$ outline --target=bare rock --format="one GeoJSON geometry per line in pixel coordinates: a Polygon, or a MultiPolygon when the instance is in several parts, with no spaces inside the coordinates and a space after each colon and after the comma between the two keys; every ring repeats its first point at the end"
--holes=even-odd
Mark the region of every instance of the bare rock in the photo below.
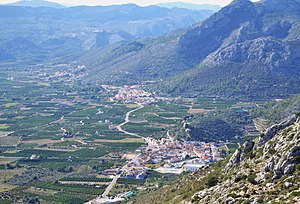
{"type": "Polygon", "coordinates": [[[284,172],[285,175],[294,173],[296,169],[296,165],[294,164],[289,164],[289,165],[285,167],[284,172]]]}
{"type": "Polygon", "coordinates": [[[267,163],[267,164],[264,169],[265,172],[269,172],[273,170],[275,165],[275,162],[274,157],[271,157],[267,163]]]}
{"type": "Polygon", "coordinates": [[[293,183],[289,182],[285,182],[284,185],[286,188],[289,188],[293,186],[293,183]]]}
{"type": "Polygon", "coordinates": [[[266,131],[263,137],[261,137],[258,143],[259,148],[260,147],[262,146],[271,139],[281,130],[291,125],[296,122],[296,117],[294,116],[289,119],[286,120],[279,124],[274,125],[268,129],[266,131]]]}
{"type": "Polygon", "coordinates": [[[240,161],[244,161],[246,158],[246,157],[250,152],[253,148],[255,143],[253,141],[249,140],[250,141],[246,141],[243,145],[242,147],[243,147],[241,156],[240,161]]]}

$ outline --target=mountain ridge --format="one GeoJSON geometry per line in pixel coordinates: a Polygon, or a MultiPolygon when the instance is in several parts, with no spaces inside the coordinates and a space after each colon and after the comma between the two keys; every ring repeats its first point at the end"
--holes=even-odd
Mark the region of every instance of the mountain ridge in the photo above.
{"type": "Polygon", "coordinates": [[[210,11],[191,11],[184,9],[169,9],[156,6],[141,7],[133,4],[126,5],[104,6],[98,6],[92,7],[84,6],[60,8],[42,7],[0,6],[0,19],[2,19],[0,25],[3,29],[0,33],[1,38],[0,42],[2,61],[27,60],[29,56],[34,58],[40,62],[44,60],[50,61],[58,57],[73,54],[74,60],[83,52],[121,42],[130,42],[138,38],[143,39],[159,36],[174,30],[189,26],[209,16],[212,12],[210,11]]]}
{"type": "Polygon", "coordinates": [[[181,1],[177,2],[173,2],[163,3],[155,4],[161,7],[172,8],[176,7],[179,8],[184,8],[192,10],[208,10],[217,11],[221,9],[221,6],[217,5],[209,4],[195,4],[184,2],[180,2],[181,1]]]}
{"type": "Polygon", "coordinates": [[[43,0],[22,0],[14,3],[6,4],[3,5],[13,6],[17,6],[32,7],[45,7],[60,8],[64,8],[66,7],[62,5],[57,3],[47,1],[43,0]]]}

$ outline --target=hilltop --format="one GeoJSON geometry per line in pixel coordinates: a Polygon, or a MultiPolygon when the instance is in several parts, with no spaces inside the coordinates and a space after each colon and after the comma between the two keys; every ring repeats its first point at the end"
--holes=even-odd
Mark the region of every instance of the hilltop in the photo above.
{"type": "Polygon", "coordinates": [[[156,4],[161,7],[172,8],[183,8],[191,10],[208,10],[217,11],[221,9],[221,6],[217,5],[207,4],[195,4],[184,2],[169,2],[165,3],[162,3],[156,4]]]}
{"type": "Polygon", "coordinates": [[[64,6],[60,4],[47,1],[41,0],[22,0],[14,3],[8,4],[6,5],[13,6],[17,6],[34,7],[45,7],[60,8],[64,8],[64,6]]]}

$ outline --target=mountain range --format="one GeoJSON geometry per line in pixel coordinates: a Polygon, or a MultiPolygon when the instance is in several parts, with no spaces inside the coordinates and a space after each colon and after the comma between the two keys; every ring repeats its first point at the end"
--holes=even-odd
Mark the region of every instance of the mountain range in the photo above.
{"type": "Polygon", "coordinates": [[[17,6],[34,7],[45,7],[60,8],[64,8],[64,6],[60,4],[47,1],[41,0],[22,0],[14,3],[8,4],[7,5],[13,6],[17,6]]]}
{"type": "Polygon", "coordinates": [[[230,4],[223,8],[206,20],[186,30],[179,31],[151,40],[119,45],[96,50],[82,57],[80,61],[91,67],[88,79],[108,83],[126,83],[147,80],[159,80],[159,84],[153,88],[169,94],[207,95],[254,98],[285,97],[295,93],[299,93],[300,71],[299,66],[300,52],[299,48],[300,38],[300,0],[292,0],[283,1],[275,0],[263,0],[255,3],[248,0],[235,0],[230,4]],[[101,77],[97,77],[96,73],[101,73],[101,77]]]}
{"type": "Polygon", "coordinates": [[[221,9],[221,6],[217,5],[207,4],[195,4],[183,2],[165,2],[167,3],[162,3],[156,4],[161,7],[172,8],[183,8],[191,10],[208,10],[217,11],[221,9]]]}
{"type": "Polygon", "coordinates": [[[47,59],[50,61],[58,57],[62,57],[67,62],[67,56],[73,56],[73,60],[82,52],[120,42],[128,42],[137,39],[144,39],[159,36],[172,31],[190,26],[210,16],[214,11],[194,11],[177,8],[171,9],[154,6],[141,7],[133,4],[124,4],[126,5],[103,6],[87,7],[89,6],[67,7],[63,8],[41,7],[5,6],[0,6],[0,61],[24,61],[31,63],[40,63],[47,59]]]}

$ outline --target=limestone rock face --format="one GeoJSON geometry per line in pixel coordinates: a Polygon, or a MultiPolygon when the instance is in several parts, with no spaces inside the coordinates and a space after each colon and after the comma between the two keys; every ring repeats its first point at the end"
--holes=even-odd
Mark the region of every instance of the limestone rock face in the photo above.
{"type": "Polygon", "coordinates": [[[235,151],[234,153],[227,164],[225,168],[225,172],[228,172],[229,169],[240,163],[241,152],[241,150],[242,152],[241,147],[238,147],[235,151]]]}
{"type": "Polygon", "coordinates": [[[273,170],[275,165],[275,161],[273,156],[271,159],[270,158],[267,164],[264,169],[265,172],[269,172],[273,170]]]}
{"type": "Polygon", "coordinates": [[[289,119],[279,124],[275,125],[274,125],[268,129],[266,131],[263,137],[261,137],[258,143],[258,146],[262,146],[272,138],[281,130],[289,126],[295,122],[296,122],[296,117],[294,116],[289,119]]]}
{"type": "Polygon", "coordinates": [[[193,200],[200,204],[205,203],[244,203],[246,197],[246,203],[261,203],[263,198],[264,203],[271,203],[276,198],[284,200],[284,203],[296,203],[300,200],[300,196],[296,193],[300,187],[299,171],[300,157],[300,118],[291,117],[281,123],[271,127],[265,132],[264,136],[253,141],[248,141],[238,147],[229,160],[223,171],[223,175],[219,177],[220,181],[217,185],[199,192],[193,196],[193,200]],[[273,192],[278,192],[274,198],[273,192]],[[226,180],[221,180],[224,176],[226,180]],[[290,198],[292,194],[294,197],[290,198]]]}
{"type": "Polygon", "coordinates": [[[243,145],[238,147],[235,152],[230,159],[224,170],[226,172],[233,167],[237,165],[241,162],[245,160],[247,155],[248,155],[253,148],[255,143],[254,142],[249,140],[250,141],[246,141],[243,145]]]}

